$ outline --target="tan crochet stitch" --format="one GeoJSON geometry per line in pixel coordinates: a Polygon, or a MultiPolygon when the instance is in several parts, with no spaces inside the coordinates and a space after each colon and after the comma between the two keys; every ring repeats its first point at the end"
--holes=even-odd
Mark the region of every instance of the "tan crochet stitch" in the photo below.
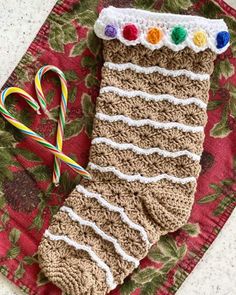
{"type": "Polygon", "coordinates": [[[138,266],[138,262],[146,255],[151,245],[157,241],[161,235],[175,231],[187,222],[193,204],[196,181],[200,171],[199,163],[204,137],[203,128],[207,121],[206,106],[210,84],[208,79],[191,79],[190,73],[211,74],[213,70],[213,62],[216,55],[212,50],[206,49],[197,53],[188,47],[175,52],[166,47],[152,50],[142,45],[128,46],[117,40],[105,40],[104,45],[104,60],[112,65],[132,63],[136,69],[114,69],[104,65],[102,72],[101,92],[97,100],[92,143],[88,170],[92,175],[92,181],[82,180],[80,185],[72,192],[59,212],[55,215],[49,228],[46,232],[38,249],[40,264],[46,276],[67,294],[74,295],[104,295],[120,283],[138,266]],[[187,69],[188,73],[175,76],[177,72],[170,72],[166,75],[155,70],[153,73],[142,73],[137,66],[145,68],[155,66],[174,71],[187,69]]]}

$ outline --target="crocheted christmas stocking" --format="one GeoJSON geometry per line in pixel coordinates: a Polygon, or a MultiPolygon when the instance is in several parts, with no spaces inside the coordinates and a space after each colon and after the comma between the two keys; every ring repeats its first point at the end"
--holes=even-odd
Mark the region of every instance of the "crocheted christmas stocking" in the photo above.
{"type": "Polygon", "coordinates": [[[87,294],[102,295],[113,289],[139,265],[139,261],[147,254],[149,248],[162,235],[176,230],[186,223],[191,211],[197,179],[200,169],[199,162],[203,144],[209,86],[209,77],[213,70],[213,62],[217,53],[225,51],[229,45],[229,34],[223,20],[209,20],[201,17],[153,13],[134,9],[120,9],[109,7],[101,12],[95,26],[96,35],[104,40],[104,65],[102,71],[102,78],[100,94],[97,101],[92,143],[88,168],[93,177],[92,181],[83,180],[71,194],[60,211],[56,214],[39,247],[40,264],[46,276],[68,294],[72,295],[87,294]]]}

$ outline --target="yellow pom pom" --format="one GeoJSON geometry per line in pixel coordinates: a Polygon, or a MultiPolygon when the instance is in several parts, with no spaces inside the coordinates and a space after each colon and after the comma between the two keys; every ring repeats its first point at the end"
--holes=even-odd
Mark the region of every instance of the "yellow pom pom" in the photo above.
{"type": "Polygon", "coordinates": [[[150,28],[148,31],[147,35],[147,39],[149,43],[153,44],[157,44],[162,39],[163,35],[162,31],[158,28],[150,28]]]}
{"type": "Polygon", "coordinates": [[[199,31],[195,33],[193,39],[194,44],[199,47],[204,47],[202,46],[206,45],[207,41],[207,36],[205,32],[203,31],[199,31]]]}

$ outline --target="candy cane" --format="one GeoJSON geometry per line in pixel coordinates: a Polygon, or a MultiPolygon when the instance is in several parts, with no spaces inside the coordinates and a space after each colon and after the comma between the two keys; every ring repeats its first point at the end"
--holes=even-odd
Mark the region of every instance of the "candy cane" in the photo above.
{"type": "MultiPolygon", "coordinates": [[[[50,65],[47,65],[40,68],[35,77],[35,87],[37,96],[42,109],[47,115],[49,115],[46,104],[46,100],[44,95],[42,89],[41,81],[44,74],[49,71],[52,71],[58,74],[61,84],[61,102],[60,106],[58,123],[57,127],[56,146],[60,151],[62,151],[63,139],[64,135],[65,119],[67,106],[68,96],[68,92],[66,79],[64,74],[61,70],[54,66],[50,65]]],[[[56,186],[57,185],[59,184],[60,176],[61,162],[59,158],[55,157],[54,164],[53,178],[53,182],[56,186]]]]}
{"type": "Polygon", "coordinates": [[[11,94],[19,94],[25,98],[27,102],[33,109],[39,113],[39,106],[37,103],[28,93],[21,89],[16,87],[9,87],[2,91],[0,97],[0,112],[5,119],[14,126],[20,130],[20,131],[39,143],[52,153],[61,160],[82,176],[88,179],[92,179],[89,173],[72,159],[66,155],[56,147],[43,138],[26,126],[17,120],[9,113],[5,107],[5,99],[11,94]]]}

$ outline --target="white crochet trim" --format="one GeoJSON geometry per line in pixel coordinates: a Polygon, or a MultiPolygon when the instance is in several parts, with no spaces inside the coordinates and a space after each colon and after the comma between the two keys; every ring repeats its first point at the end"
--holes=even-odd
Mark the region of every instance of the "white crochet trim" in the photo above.
{"type": "Polygon", "coordinates": [[[184,156],[186,156],[190,158],[195,161],[200,161],[200,156],[191,152],[187,150],[183,150],[174,152],[172,152],[158,148],[141,148],[137,146],[130,143],[118,143],[108,138],[102,137],[97,137],[92,140],[92,144],[99,144],[103,143],[112,147],[113,148],[120,150],[131,150],[136,153],[139,154],[146,155],[150,155],[154,153],[158,153],[160,155],[164,157],[170,157],[174,158],[184,156]]]}
{"type": "Polygon", "coordinates": [[[93,222],[83,219],[78,215],[70,208],[65,206],[62,206],[60,210],[61,211],[68,213],[69,217],[73,220],[81,224],[82,225],[90,227],[100,236],[105,240],[109,241],[110,242],[114,245],[116,252],[125,260],[129,262],[133,263],[136,268],[139,266],[139,260],[127,254],[122,248],[118,241],[113,237],[107,234],[103,231],[93,222]]]}
{"type": "Polygon", "coordinates": [[[195,133],[204,131],[204,127],[200,126],[191,126],[176,122],[159,122],[148,119],[135,120],[123,115],[112,115],[114,116],[107,115],[103,113],[96,113],[96,118],[103,121],[107,121],[112,122],[121,121],[129,125],[130,126],[134,126],[138,127],[148,125],[153,127],[157,129],[169,129],[176,128],[185,132],[191,132],[195,133]]]}
{"type": "Polygon", "coordinates": [[[111,92],[124,97],[128,98],[141,97],[147,101],[168,101],[176,105],[185,105],[194,104],[201,108],[205,110],[207,108],[207,104],[198,98],[193,97],[185,99],[178,98],[172,95],[166,94],[159,94],[161,95],[154,94],[150,94],[146,92],[133,90],[131,91],[124,90],[120,88],[112,86],[105,86],[100,89],[100,94],[104,93],[108,93],[111,92]]]}
{"type": "Polygon", "coordinates": [[[104,32],[106,25],[114,25],[118,30],[116,38],[129,47],[131,45],[141,44],[152,50],[158,49],[164,46],[168,47],[174,51],[178,51],[188,47],[192,48],[195,52],[199,52],[209,48],[216,53],[220,54],[225,51],[229,47],[230,42],[222,48],[218,49],[216,46],[216,37],[219,32],[228,30],[227,26],[223,19],[207,19],[199,16],[181,15],[165,13],[156,13],[137,9],[127,8],[116,8],[111,6],[102,10],[94,26],[94,30],[97,36],[103,39],[108,40],[113,39],[104,35],[104,32]],[[139,35],[137,39],[133,41],[129,41],[123,38],[121,33],[124,25],[129,23],[135,24],[139,29],[139,35]],[[184,27],[188,33],[186,40],[180,44],[177,45],[172,42],[171,37],[171,32],[176,25],[180,25],[184,27]],[[163,31],[164,35],[161,41],[156,44],[152,44],[147,41],[146,36],[148,29],[153,27],[158,27],[163,31]],[[205,46],[199,47],[194,44],[193,39],[194,33],[198,31],[205,31],[207,35],[207,42],[205,46]]]}
{"type": "Polygon", "coordinates": [[[94,262],[102,269],[106,272],[106,280],[107,284],[110,289],[110,290],[114,289],[117,285],[114,280],[114,278],[111,270],[107,264],[94,252],[90,246],[80,244],[73,240],[69,238],[65,235],[56,235],[52,234],[49,230],[46,230],[44,234],[44,236],[52,240],[57,241],[63,241],[69,245],[73,247],[77,250],[81,250],[86,251],[94,262]]]}
{"type": "Polygon", "coordinates": [[[140,174],[132,175],[122,173],[122,172],[113,166],[107,166],[105,167],[97,165],[91,162],[89,162],[88,167],[89,167],[94,170],[98,170],[105,173],[107,172],[111,172],[121,179],[126,180],[129,182],[138,181],[142,183],[155,183],[161,180],[166,179],[175,183],[179,183],[184,184],[191,182],[196,182],[196,178],[194,177],[179,178],[172,175],[165,174],[161,174],[153,177],[149,177],[141,176],[140,174]]]}
{"type": "Polygon", "coordinates": [[[125,71],[123,70],[129,69],[136,72],[137,73],[151,74],[152,73],[157,72],[165,76],[169,76],[176,77],[184,75],[185,76],[193,80],[198,80],[202,81],[211,79],[209,74],[199,73],[194,73],[194,72],[183,69],[184,70],[168,70],[168,69],[157,66],[143,67],[136,64],[130,63],[124,63],[118,64],[110,62],[105,62],[103,67],[106,67],[112,70],[125,71]]]}
{"type": "Polygon", "coordinates": [[[81,185],[77,185],[76,188],[78,192],[82,193],[85,197],[90,198],[95,198],[102,206],[106,208],[110,211],[119,213],[123,222],[125,223],[131,228],[139,232],[142,238],[142,240],[146,243],[148,248],[152,245],[151,244],[149,241],[148,236],[145,230],[142,226],[135,223],[126,215],[124,208],[113,205],[106,201],[101,195],[97,193],[91,192],[86,189],[81,185]]]}

